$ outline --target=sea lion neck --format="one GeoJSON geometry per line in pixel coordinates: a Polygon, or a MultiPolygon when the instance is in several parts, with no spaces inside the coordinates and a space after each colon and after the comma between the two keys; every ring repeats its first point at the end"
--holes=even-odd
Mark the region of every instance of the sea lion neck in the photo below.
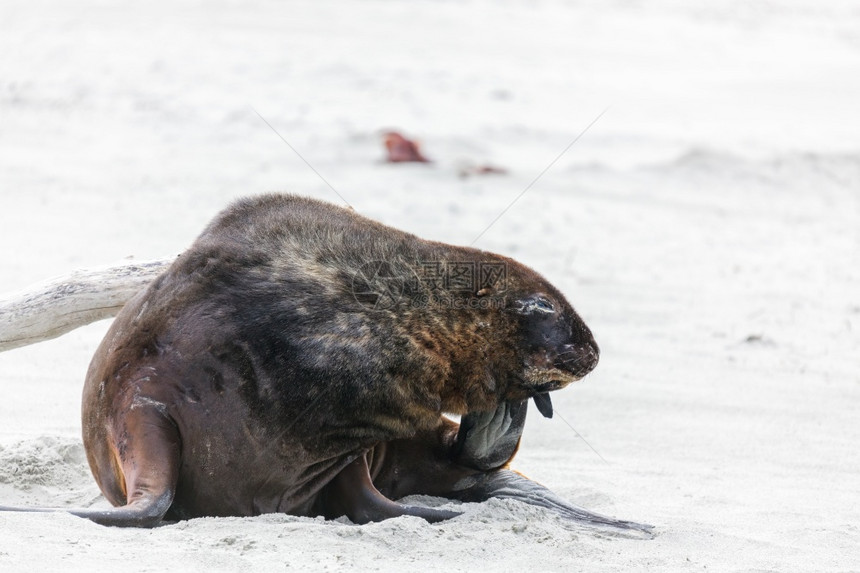
{"type": "Polygon", "coordinates": [[[392,309],[394,323],[402,326],[405,333],[432,360],[445,364],[445,375],[437,381],[443,410],[459,414],[480,410],[492,410],[507,392],[511,374],[520,361],[511,342],[515,336],[513,323],[504,316],[507,302],[504,286],[509,264],[502,257],[474,249],[439,244],[421,241],[401,260],[412,260],[398,270],[405,278],[400,299],[392,309]]]}

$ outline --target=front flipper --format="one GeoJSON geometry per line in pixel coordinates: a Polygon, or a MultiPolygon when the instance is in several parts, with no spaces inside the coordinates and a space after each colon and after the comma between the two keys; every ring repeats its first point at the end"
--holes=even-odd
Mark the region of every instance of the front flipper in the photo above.
{"type": "Polygon", "coordinates": [[[390,500],[377,490],[371,479],[366,455],[363,454],[344,468],[323,490],[322,496],[325,518],[332,519],[345,515],[356,524],[381,521],[385,519],[407,515],[420,517],[432,523],[456,517],[461,513],[437,509],[404,505],[390,500]]]}
{"type": "Polygon", "coordinates": [[[484,471],[500,468],[510,461],[517,451],[525,422],[527,407],[527,400],[515,402],[502,402],[494,412],[473,412],[462,417],[457,435],[451,450],[451,459],[458,464],[484,471]]]}
{"type": "Polygon", "coordinates": [[[591,512],[568,502],[538,483],[510,470],[498,470],[465,478],[455,485],[450,497],[469,502],[481,502],[492,498],[511,499],[532,505],[549,509],[566,519],[586,526],[607,528],[649,538],[653,536],[653,526],[620,520],[591,512]]]}

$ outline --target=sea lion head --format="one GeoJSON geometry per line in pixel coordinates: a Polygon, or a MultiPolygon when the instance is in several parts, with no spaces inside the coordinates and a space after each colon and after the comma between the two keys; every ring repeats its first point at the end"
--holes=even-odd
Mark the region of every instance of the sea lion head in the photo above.
{"type": "Polygon", "coordinates": [[[596,367],[599,359],[599,348],[589,328],[561,293],[541,277],[536,277],[507,295],[505,312],[515,325],[518,350],[518,363],[512,373],[513,382],[509,385],[507,400],[533,398],[541,413],[547,417],[552,417],[552,407],[548,393],[562,388],[582,378],[596,367]]]}
{"type": "MultiPolygon", "coordinates": [[[[551,416],[552,407],[548,394],[584,377],[598,364],[599,350],[590,330],[561,292],[535,271],[510,258],[474,249],[414,241],[420,246],[429,245],[427,251],[412,257],[390,256],[369,263],[362,260],[350,280],[352,296],[374,322],[386,322],[388,333],[400,333],[410,342],[402,347],[421,356],[428,368],[408,371],[409,380],[426,379],[431,386],[442,379],[441,404],[444,411],[461,415],[471,412],[495,410],[501,402],[523,401],[532,398],[545,416],[551,416]]],[[[397,338],[391,334],[386,343],[397,338]]]]}

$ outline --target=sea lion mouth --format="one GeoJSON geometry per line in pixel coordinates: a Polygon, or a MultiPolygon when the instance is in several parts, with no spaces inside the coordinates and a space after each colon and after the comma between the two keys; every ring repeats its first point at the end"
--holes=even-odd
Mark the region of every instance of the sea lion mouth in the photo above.
{"type": "Polygon", "coordinates": [[[519,377],[522,384],[528,392],[530,396],[539,393],[544,393],[561,389],[576,381],[580,380],[582,377],[554,367],[545,368],[535,367],[527,367],[521,376],[519,377]]]}
{"type": "Polygon", "coordinates": [[[525,392],[527,397],[533,399],[538,410],[545,418],[553,418],[553,406],[549,393],[563,388],[580,379],[580,377],[555,368],[540,368],[530,367],[518,378],[521,385],[521,391],[525,392]]]}
{"type": "Polygon", "coordinates": [[[528,395],[534,402],[538,410],[544,417],[549,419],[553,417],[553,407],[549,392],[564,388],[569,384],[578,380],[578,377],[567,375],[557,378],[546,379],[548,372],[542,372],[540,378],[547,381],[535,380],[532,376],[532,381],[522,380],[525,384],[528,395]]]}
{"type": "Polygon", "coordinates": [[[551,381],[535,385],[531,388],[535,394],[544,394],[556,390],[560,389],[568,384],[558,380],[551,380],[551,381]]]}

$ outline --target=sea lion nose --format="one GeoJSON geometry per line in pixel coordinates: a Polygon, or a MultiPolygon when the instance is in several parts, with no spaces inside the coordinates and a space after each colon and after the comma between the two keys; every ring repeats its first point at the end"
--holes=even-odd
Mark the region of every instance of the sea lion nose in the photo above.
{"type": "Polygon", "coordinates": [[[596,342],[593,339],[589,341],[588,345],[590,353],[593,355],[595,364],[599,361],[600,349],[596,342]]]}
{"type": "Polygon", "coordinates": [[[598,365],[600,351],[596,343],[593,339],[584,343],[574,344],[567,344],[563,346],[559,355],[559,366],[568,370],[577,377],[583,377],[594,369],[598,365]]]}
{"type": "Polygon", "coordinates": [[[593,340],[584,345],[582,352],[584,357],[582,362],[581,371],[576,374],[580,376],[584,376],[593,370],[597,366],[599,359],[599,348],[593,340]]]}

